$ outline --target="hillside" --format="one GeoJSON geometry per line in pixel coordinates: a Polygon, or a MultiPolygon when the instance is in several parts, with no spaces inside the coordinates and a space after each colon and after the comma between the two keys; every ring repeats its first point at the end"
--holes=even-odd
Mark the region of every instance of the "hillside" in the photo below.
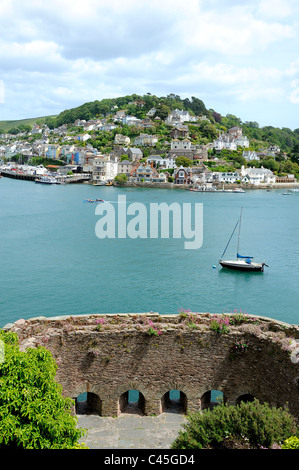
{"type": "Polygon", "coordinates": [[[55,116],[46,116],[42,117],[30,118],[19,120],[6,120],[0,121],[0,130],[4,132],[8,132],[10,130],[14,128],[22,129],[24,125],[26,127],[28,126],[33,127],[31,126],[35,123],[39,123],[43,124],[49,119],[54,119],[58,116],[53,115],[55,116]]]}
{"type": "MultiPolygon", "coordinates": [[[[55,116],[48,116],[17,121],[0,121],[0,131],[8,132],[12,129],[28,130],[27,126],[32,126],[33,123],[46,123],[51,130],[65,124],[69,127],[77,120],[88,120],[98,118],[109,120],[113,120],[117,111],[125,110],[127,115],[133,116],[139,119],[147,119],[149,111],[154,110],[150,118],[156,124],[150,131],[157,132],[160,136],[160,142],[169,137],[169,131],[163,122],[171,111],[177,109],[189,112],[190,116],[204,116],[209,120],[203,120],[196,124],[192,122],[188,123],[191,139],[194,143],[205,144],[214,140],[220,133],[224,133],[232,127],[237,126],[242,128],[243,132],[250,140],[250,145],[253,150],[275,146],[280,147],[281,155],[285,152],[294,162],[299,163],[299,129],[292,130],[288,128],[278,128],[271,126],[260,127],[257,121],[243,122],[241,118],[231,114],[224,116],[212,109],[208,109],[200,98],[192,97],[183,99],[179,96],[172,93],[163,98],[148,93],[142,96],[135,94],[115,98],[98,100],[85,103],[77,107],[65,110],[55,116]]],[[[102,147],[104,143],[99,141],[108,136],[108,140],[112,140],[115,136],[102,133],[102,137],[98,136],[98,147],[102,147]]],[[[119,132],[125,134],[132,131],[120,125],[119,132]]]]}

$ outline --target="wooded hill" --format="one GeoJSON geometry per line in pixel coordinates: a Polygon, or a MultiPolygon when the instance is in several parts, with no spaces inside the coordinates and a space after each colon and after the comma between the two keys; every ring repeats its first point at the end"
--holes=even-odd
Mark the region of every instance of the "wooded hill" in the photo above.
{"type": "MultiPolygon", "coordinates": [[[[207,143],[213,141],[221,131],[226,132],[230,127],[238,126],[243,129],[243,133],[249,138],[252,149],[266,148],[272,145],[276,145],[291,158],[293,162],[299,163],[299,129],[279,128],[271,126],[260,127],[257,121],[242,122],[241,118],[231,114],[224,116],[212,109],[207,109],[204,103],[201,99],[194,97],[182,99],[179,95],[170,94],[165,97],[158,97],[149,93],[143,96],[134,94],[116,98],[97,100],[85,103],[77,107],[62,111],[59,115],[39,118],[52,129],[63,124],[70,126],[78,119],[87,121],[94,118],[111,118],[118,110],[126,110],[127,114],[145,120],[150,109],[155,108],[155,113],[152,117],[157,127],[163,123],[170,111],[175,109],[184,110],[195,116],[206,116],[209,121],[202,121],[189,123],[189,130],[191,139],[198,143],[207,143]]],[[[159,128],[160,136],[167,137],[167,132],[163,136],[163,128],[159,128]]],[[[18,121],[14,121],[14,127],[22,127],[17,125],[18,121]]],[[[38,120],[30,119],[26,123],[38,120]]],[[[24,125],[24,120],[19,122],[24,125]]]]}
{"type": "Polygon", "coordinates": [[[78,119],[87,120],[101,116],[108,117],[111,113],[114,114],[118,110],[125,109],[127,114],[135,116],[140,119],[144,119],[150,109],[155,108],[157,113],[152,118],[157,117],[164,121],[171,110],[179,109],[188,111],[192,114],[198,116],[205,115],[210,121],[210,127],[206,122],[204,136],[214,138],[221,130],[225,131],[234,126],[238,126],[242,128],[244,133],[252,141],[262,142],[266,145],[278,145],[282,151],[291,154],[294,150],[299,150],[299,128],[293,131],[288,128],[278,128],[271,126],[260,127],[257,121],[242,122],[241,118],[231,114],[224,116],[212,109],[207,109],[203,101],[198,98],[194,97],[182,99],[178,95],[170,94],[165,97],[158,97],[149,93],[142,96],[134,94],[116,98],[106,99],[89,102],[75,108],[63,111],[55,118],[46,120],[51,127],[57,127],[63,124],[69,124],[74,122],[78,119]]]}

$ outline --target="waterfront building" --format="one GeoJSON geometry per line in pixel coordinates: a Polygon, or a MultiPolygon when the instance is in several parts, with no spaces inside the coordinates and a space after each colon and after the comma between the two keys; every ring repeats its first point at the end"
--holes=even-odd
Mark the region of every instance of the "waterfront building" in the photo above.
{"type": "Polygon", "coordinates": [[[125,174],[129,177],[133,168],[133,164],[132,161],[127,160],[123,160],[123,161],[118,162],[118,174],[125,174]]]}
{"type": "Polygon", "coordinates": [[[192,181],[192,170],[190,167],[186,168],[181,165],[181,166],[175,169],[173,175],[175,184],[190,184],[192,181]]]}
{"type": "Polygon", "coordinates": [[[158,173],[157,171],[153,166],[153,164],[149,165],[144,163],[141,163],[132,170],[130,177],[130,181],[135,182],[166,182],[166,175],[163,173],[158,173]]]}
{"type": "Polygon", "coordinates": [[[273,184],[276,182],[276,178],[272,171],[263,167],[259,168],[251,167],[253,168],[247,168],[246,169],[244,165],[242,165],[240,173],[242,180],[246,175],[249,179],[249,183],[256,185],[265,184],[273,184]]]}
{"type": "Polygon", "coordinates": [[[92,181],[96,183],[101,182],[112,181],[118,173],[118,162],[116,157],[109,155],[102,155],[94,158],[92,165],[92,181]]]}

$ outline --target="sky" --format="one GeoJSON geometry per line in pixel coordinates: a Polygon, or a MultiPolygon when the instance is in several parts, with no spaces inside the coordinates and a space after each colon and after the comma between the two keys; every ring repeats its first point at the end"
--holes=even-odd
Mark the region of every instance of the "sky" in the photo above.
{"type": "Polygon", "coordinates": [[[183,98],[200,98],[208,109],[213,109],[223,115],[232,114],[245,121],[257,121],[261,127],[269,125],[276,127],[299,128],[299,0],[100,0],[0,0],[0,120],[14,120],[59,114],[63,110],[78,106],[86,102],[134,94],[141,95],[148,93],[161,97],[173,93],[183,98]]]}

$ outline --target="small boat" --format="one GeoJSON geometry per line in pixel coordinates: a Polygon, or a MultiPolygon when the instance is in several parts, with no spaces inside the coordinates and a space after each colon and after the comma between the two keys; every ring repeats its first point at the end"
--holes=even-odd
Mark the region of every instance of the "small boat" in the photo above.
{"type": "Polygon", "coordinates": [[[241,225],[242,209],[241,210],[240,217],[236,224],[234,229],[229,240],[220,260],[219,259],[219,264],[224,268],[234,270],[238,270],[250,272],[258,272],[256,271],[263,272],[264,270],[264,266],[269,266],[264,262],[252,262],[253,256],[244,256],[239,254],[239,250],[240,234],[241,225]],[[223,257],[227,249],[231,239],[238,225],[239,225],[239,233],[238,240],[237,255],[236,260],[224,260],[223,257]]]}
{"type": "Polygon", "coordinates": [[[86,199],[82,201],[85,203],[103,203],[106,202],[102,199],[94,199],[96,200],[90,199],[86,199]]]}
{"type": "Polygon", "coordinates": [[[245,193],[245,190],[241,188],[234,188],[233,192],[236,193],[245,193]]]}
{"type": "Polygon", "coordinates": [[[35,179],[36,184],[37,183],[46,184],[57,184],[57,181],[55,177],[45,175],[40,178],[35,179]]]}

